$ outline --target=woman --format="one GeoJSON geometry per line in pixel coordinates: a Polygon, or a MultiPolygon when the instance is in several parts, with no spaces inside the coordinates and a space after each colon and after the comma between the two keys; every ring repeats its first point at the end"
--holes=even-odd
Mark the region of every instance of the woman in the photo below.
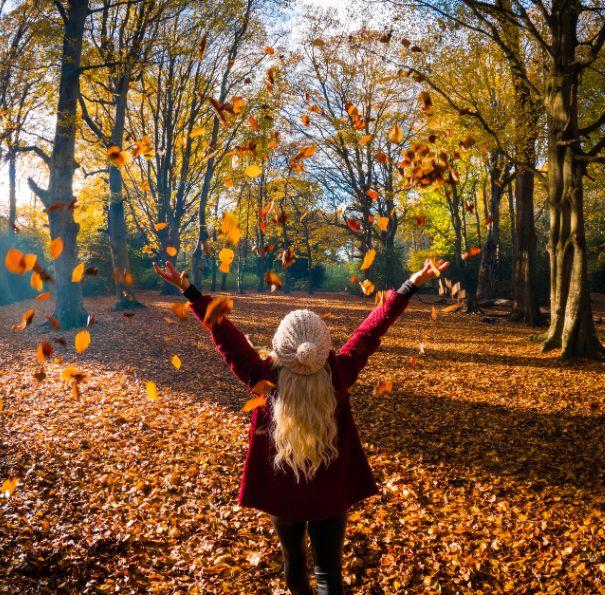
{"type": "MultiPolygon", "coordinates": [[[[341,570],[348,507],[379,492],[361,444],[352,415],[348,392],[368,359],[380,345],[380,339],[403,311],[417,288],[435,275],[428,260],[423,269],[413,275],[396,291],[391,291],[383,303],[373,310],[337,354],[333,349],[329,330],[321,318],[309,310],[294,310],[282,319],[273,338],[271,356],[263,359],[245,337],[226,317],[210,328],[211,338],[233,373],[251,389],[266,380],[275,388],[269,394],[265,405],[252,411],[249,443],[238,500],[239,504],[269,513],[282,547],[286,583],[292,594],[313,594],[306,571],[306,532],[308,527],[314,560],[314,569],[320,595],[344,594],[341,570]]],[[[168,261],[164,270],[154,263],[155,270],[162,278],[178,287],[191,303],[194,314],[202,322],[212,298],[200,292],[168,261]]],[[[440,260],[435,265],[444,272],[450,264],[440,260]]]]}

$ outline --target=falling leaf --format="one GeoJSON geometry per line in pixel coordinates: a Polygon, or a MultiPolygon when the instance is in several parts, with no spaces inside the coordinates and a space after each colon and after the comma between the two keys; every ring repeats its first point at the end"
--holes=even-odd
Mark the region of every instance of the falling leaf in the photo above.
{"type": "Polygon", "coordinates": [[[133,153],[127,150],[122,150],[116,146],[111,146],[107,151],[107,156],[108,160],[112,162],[113,165],[119,168],[133,161],[133,153]]]}
{"type": "Polygon", "coordinates": [[[366,134],[368,135],[363,135],[359,140],[359,145],[363,146],[367,144],[372,140],[372,135],[370,134],[366,134]]]}
{"type": "Polygon", "coordinates": [[[221,272],[226,274],[230,272],[230,266],[235,257],[234,251],[228,248],[224,248],[219,252],[218,257],[220,264],[219,269],[221,272]]]}
{"type": "Polygon", "coordinates": [[[43,291],[43,282],[41,277],[39,273],[33,270],[31,276],[30,280],[30,284],[32,288],[39,292],[43,291]]]}
{"type": "Polygon", "coordinates": [[[171,360],[170,360],[175,369],[179,370],[182,366],[182,362],[179,356],[175,354],[171,356],[171,360]]]}
{"type": "Polygon", "coordinates": [[[78,370],[75,366],[67,366],[61,373],[61,377],[63,381],[71,383],[72,389],[72,394],[75,398],[79,397],[79,383],[83,381],[84,377],[85,377],[83,373],[78,370]]]}
{"type": "Polygon", "coordinates": [[[253,179],[259,176],[262,172],[262,168],[258,165],[254,163],[250,165],[244,170],[245,174],[252,179],[253,179]]]}
{"type": "Polygon", "coordinates": [[[436,278],[439,278],[441,274],[441,272],[437,266],[435,264],[432,259],[429,259],[429,265],[431,270],[436,278]]]}
{"type": "Polygon", "coordinates": [[[24,274],[32,269],[36,263],[37,259],[36,255],[32,254],[25,254],[21,251],[11,247],[7,252],[5,258],[5,265],[8,271],[14,274],[24,274]]]}
{"type": "Polygon", "coordinates": [[[424,111],[429,111],[432,106],[432,101],[430,93],[426,91],[423,91],[419,94],[418,99],[421,104],[421,109],[424,111]]]}
{"type": "Polygon", "coordinates": [[[390,292],[386,290],[381,290],[376,292],[374,300],[375,305],[378,306],[383,305],[386,300],[390,292]]]}
{"type": "Polygon", "coordinates": [[[424,227],[426,223],[426,219],[425,217],[421,215],[418,215],[415,217],[417,222],[418,226],[423,227],[424,227]]]}
{"type": "Polygon", "coordinates": [[[425,345],[424,342],[420,341],[418,346],[419,354],[423,356],[426,355],[425,345]]]}
{"type": "Polygon", "coordinates": [[[221,234],[219,235],[219,239],[223,239],[234,246],[238,244],[242,233],[237,220],[234,214],[230,212],[224,212],[221,227],[221,234]]]}
{"type": "Polygon", "coordinates": [[[281,287],[283,282],[277,274],[271,271],[266,271],[264,279],[267,285],[271,286],[271,291],[274,291],[280,287],[281,287]]]}
{"type": "Polygon", "coordinates": [[[436,321],[438,317],[438,313],[435,307],[433,306],[432,305],[431,315],[431,319],[432,317],[433,321],[436,321]]]}
{"type": "Polygon", "coordinates": [[[48,292],[41,293],[35,297],[35,301],[45,301],[49,299],[51,297],[52,293],[50,291],[46,291],[48,292]]]}
{"type": "Polygon", "coordinates": [[[230,314],[233,308],[233,303],[232,299],[224,296],[220,296],[213,298],[206,308],[206,312],[203,321],[207,328],[210,328],[222,321],[224,317],[230,314]]]}
{"type": "Polygon", "coordinates": [[[159,231],[157,232],[164,230],[168,225],[168,223],[166,222],[158,222],[160,223],[156,223],[154,226],[155,231],[159,231]]]}
{"type": "Polygon", "coordinates": [[[49,246],[50,256],[52,260],[56,260],[60,256],[63,251],[64,246],[61,238],[57,236],[57,238],[52,239],[49,246]]]}
{"type": "Polygon", "coordinates": [[[276,388],[276,386],[273,382],[263,379],[258,382],[252,387],[251,392],[257,395],[265,395],[269,394],[272,390],[276,388]]]}
{"type": "Polygon", "coordinates": [[[403,140],[403,133],[401,129],[398,124],[394,124],[389,131],[388,136],[389,141],[395,144],[400,144],[403,140]]]}
{"type": "Polygon", "coordinates": [[[282,268],[285,270],[286,269],[294,264],[296,259],[295,259],[291,249],[290,247],[282,252],[282,256],[281,260],[282,264],[282,268]]]}
{"type": "Polygon", "coordinates": [[[60,324],[58,320],[53,316],[50,316],[46,318],[51,327],[53,331],[57,332],[60,328],[60,324]]]}
{"type": "Polygon", "coordinates": [[[188,318],[190,310],[190,306],[189,302],[177,302],[171,305],[171,310],[173,313],[179,320],[184,321],[188,318]]]}
{"type": "Polygon", "coordinates": [[[389,219],[390,218],[382,216],[378,218],[378,226],[382,232],[386,232],[388,228],[388,225],[389,219]]]}
{"type": "Polygon", "coordinates": [[[158,391],[156,383],[152,381],[147,381],[146,384],[146,392],[149,400],[152,401],[157,401],[159,397],[158,396],[158,391]]]}
{"type": "Polygon", "coordinates": [[[265,395],[260,395],[251,398],[246,402],[241,410],[243,412],[249,412],[257,408],[265,405],[267,398],[265,395]]]}
{"type": "Polygon", "coordinates": [[[356,232],[361,230],[361,223],[357,220],[353,218],[346,218],[346,221],[345,219],[347,225],[352,231],[356,231],[356,232]]]}
{"type": "Polygon", "coordinates": [[[84,263],[80,263],[73,269],[72,274],[71,280],[76,283],[82,281],[85,269],[85,267],[84,263]]]}
{"type": "Polygon", "coordinates": [[[75,351],[78,353],[84,352],[89,346],[91,342],[91,338],[89,330],[82,330],[76,334],[74,342],[75,351]]]}
{"type": "Polygon", "coordinates": [[[360,270],[364,270],[369,269],[372,265],[374,261],[376,254],[376,250],[374,249],[369,249],[366,253],[363,259],[362,266],[361,264],[360,270]]]}
{"type": "MultiPolygon", "coordinates": [[[[248,123],[251,129],[255,131],[260,131],[261,128],[260,125],[254,116],[250,115],[248,119],[248,123]]],[[[255,176],[251,176],[249,177],[253,177],[255,176]]]]}
{"type": "Polygon", "coordinates": [[[54,350],[52,345],[47,342],[43,342],[38,344],[37,351],[37,359],[40,364],[42,364],[52,356],[54,350]]]}
{"type": "Polygon", "coordinates": [[[411,367],[413,367],[416,363],[416,358],[413,356],[412,356],[409,361],[410,368],[411,367]]]}
{"type": "Polygon", "coordinates": [[[378,192],[372,189],[368,189],[365,193],[366,196],[372,200],[375,200],[379,198],[379,196],[378,192]]]}
{"type": "Polygon", "coordinates": [[[269,46],[268,46],[264,48],[264,53],[267,55],[274,55],[275,51],[273,47],[269,46]]]}
{"type": "Polygon", "coordinates": [[[468,252],[464,252],[461,256],[462,260],[467,260],[467,259],[477,255],[480,254],[481,250],[478,246],[473,246],[468,252]]]}
{"type": "Polygon", "coordinates": [[[35,313],[35,309],[28,309],[22,316],[20,324],[16,325],[12,325],[11,329],[19,331],[23,330],[28,327],[31,323],[34,317],[35,313]]]}
{"type": "Polygon", "coordinates": [[[451,305],[450,305],[442,309],[441,311],[445,313],[449,313],[454,311],[460,308],[460,304],[456,303],[451,305]]]}
{"type": "Polygon", "coordinates": [[[358,282],[361,288],[364,295],[368,296],[372,294],[374,292],[375,288],[374,284],[369,280],[368,281],[367,279],[362,282],[358,282]]]}
{"type": "Polygon", "coordinates": [[[178,252],[176,248],[172,246],[167,246],[166,249],[166,253],[171,257],[172,257],[176,256],[178,252]]]}

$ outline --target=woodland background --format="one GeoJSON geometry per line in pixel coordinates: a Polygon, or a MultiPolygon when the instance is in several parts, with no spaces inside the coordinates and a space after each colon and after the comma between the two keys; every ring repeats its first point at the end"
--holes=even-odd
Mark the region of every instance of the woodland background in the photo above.
{"type": "Polygon", "coordinates": [[[601,592],[604,587],[603,478],[605,231],[605,5],[602,1],[526,0],[370,0],[336,8],[271,0],[0,0],[0,413],[2,424],[0,578],[27,590],[207,592],[280,592],[278,547],[264,516],[233,506],[246,438],[245,393],[229,377],[172,286],[161,285],[151,262],[174,262],[203,291],[214,292],[258,347],[267,346],[276,323],[291,307],[309,305],[325,316],[337,341],[344,340],[373,305],[428,259],[450,259],[448,273],[419,294],[362,378],[351,402],[384,495],[353,514],[344,571],[354,592],[601,592]]]}

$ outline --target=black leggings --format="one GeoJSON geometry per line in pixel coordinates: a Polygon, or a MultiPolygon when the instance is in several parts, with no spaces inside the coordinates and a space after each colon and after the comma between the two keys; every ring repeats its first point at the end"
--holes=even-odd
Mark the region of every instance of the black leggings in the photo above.
{"type": "MultiPolygon", "coordinates": [[[[342,582],[342,555],[347,519],[346,513],[341,516],[317,521],[308,521],[308,528],[314,559],[314,570],[317,581],[319,595],[341,595],[345,593],[342,582]]],[[[307,521],[294,521],[271,516],[271,520],[279,538],[283,553],[285,578],[287,586],[294,595],[312,595],[313,591],[310,586],[306,568],[307,556],[306,533],[307,521]]]]}

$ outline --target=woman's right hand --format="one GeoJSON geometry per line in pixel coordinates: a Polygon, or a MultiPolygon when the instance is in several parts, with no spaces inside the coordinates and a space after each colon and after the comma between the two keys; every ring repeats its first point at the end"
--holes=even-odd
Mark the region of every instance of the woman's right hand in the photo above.
{"type": "Polygon", "coordinates": [[[157,274],[166,281],[176,286],[183,292],[190,286],[190,283],[186,276],[186,271],[179,272],[173,264],[168,260],[164,269],[158,266],[157,262],[153,262],[153,266],[157,274]]]}

